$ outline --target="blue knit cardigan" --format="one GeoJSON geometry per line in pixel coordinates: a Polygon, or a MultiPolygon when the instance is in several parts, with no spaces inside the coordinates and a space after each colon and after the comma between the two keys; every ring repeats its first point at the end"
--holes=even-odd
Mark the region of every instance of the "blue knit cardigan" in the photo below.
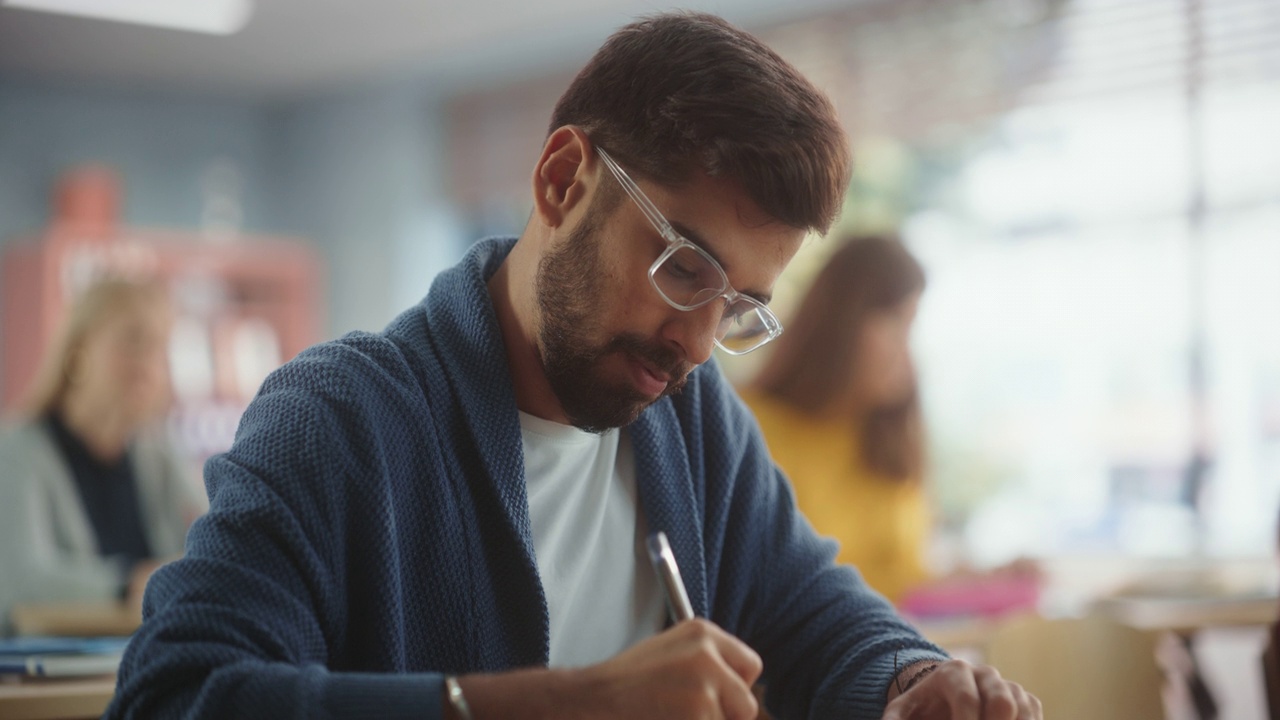
{"type": "MultiPolygon", "coordinates": [[[[156,572],[145,594],[145,620],[125,654],[108,718],[439,718],[443,675],[546,665],[548,658],[548,610],[534,558],[516,403],[500,330],[484,284],[515,243],[508,237],[479,242],[459,265],[436,278],[425,301],[402,314],[381,334],[357,333],[313,347],[270,376],[242,419],[232,450],[209,461],[205,474],[212,510],[191,528],[184,558],[156,572]]],[[[764,658],[768,707],[781,718],[880,718],[894,666],[943,655],[915,632],[849,568],[833,565],[834,544],[818,538],[795,508],[789,486],[770,460],[755,423],[712,362],[693,372],[683,394],[655,403],[631,427],[639,497],[650,528],[669,535],[695,610],[751,645],[764,658]]]]}

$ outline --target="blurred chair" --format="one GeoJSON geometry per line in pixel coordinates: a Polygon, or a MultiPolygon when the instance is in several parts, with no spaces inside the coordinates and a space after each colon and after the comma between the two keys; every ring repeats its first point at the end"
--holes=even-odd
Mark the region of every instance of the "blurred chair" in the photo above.
{"type": "Polygon", "coordinates": [[[1045,718],[1056,720],[1159,720],[1165,717],[1161,691],[1165,678],[1155,659],[1156,636],[1098,617],[1049,620],[1034,616],[1019,616],[1002,623],[992,634],[986,646],[985,661],[999,670],[1003,676],[1019,683],[1042,701],[1045,718]]]}
{"type": "Polygon", "coordinates": [[[1272,720],[1280,720],[1280,641],[1280,624],[1272,624],[1269,629],[1268,640],[1262,658],[1262,663],[1268,711],[1268,717],[1272,720]]]}

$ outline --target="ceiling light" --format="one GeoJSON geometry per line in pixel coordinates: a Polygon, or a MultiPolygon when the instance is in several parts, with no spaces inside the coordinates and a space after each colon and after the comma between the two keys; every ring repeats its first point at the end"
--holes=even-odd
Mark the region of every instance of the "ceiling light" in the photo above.
{"type": "Polygon", "coordinates": [[[70,15],[120,22],[219,35],[229,35],[238,32],[247,24],[253,9],[253,0],[0,0],[1,7],[70,15]]]}

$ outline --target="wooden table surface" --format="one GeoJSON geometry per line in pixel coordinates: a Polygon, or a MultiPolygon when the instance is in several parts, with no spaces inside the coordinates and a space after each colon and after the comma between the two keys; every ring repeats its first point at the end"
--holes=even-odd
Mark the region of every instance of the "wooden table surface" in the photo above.
{"type": "MultiPolygon", "coordinates": [[[[0,720],[76,720],[101,717],[114,694],[116,677],[112,674],[92,677],[58,678],[7,678],[0,682],[0,720]]],[[[74,603],[53,605],[20,605],[13,608],[9,617],[18,636],[42,635],[90,637],[131,635],[141,623],[140,611],[123,604],[109,603],[74,603]]]]}
{"type": "Polygon", "coordinates": [[[16,605],[11,609],[10,620],[17,635],[43,635],[85,637],[106,636],[129,636],[141,625],[141,610],[122,603],[65,603],[38,605],[16,605]]]}
{"type": "Polygon", "coordinates": [[[1267,594],[1247,595],[1197,596],[1183,597],[1172,595],[1128,596],[1106,598],[1095,604],[1094,611],[1138,630],[1169,631],[1186,634],[1202,629],[1218,627],[1265,626],[1274,623],[1280,610],[1280,598],[1267,594]]]}
{"type": "MultiPolygon", "coordinates": [[[[1187,635],[1207,628],[1265,626],[1276,622],[1280,614],[1280,597],[1264,594],[1187,597],[1169,596],[1131,596],[1106,598],[1096,602],[1090,611],[1139,630],[1157,632],[1168,631],[1187,635]]],[[[961,617],[957,618],[935,618],[912,620],[913,624],[931,641],[947,649],[982,648],[990,634],[1001,624],[1001,618],[961,617]]]]}
{"type": "Polygon", "coordinates": [[[25,679],[19,682],[0,682],[0,718],[7,720],[77,720],[101,717],[114,694],[116,680],[114,674],[89,678],[25,679]]]}
{"type": "MultiPolygon", "coordinates": [[[[1270,595],[1235,597],[1125,597],[1102,600],[1092,610],[1136,629],[1187,633],[1210,627],[1268,625],[1277,621],[1280,599],[1270,595]]],[[[99,718],[114,695],[115,676],[100,676],[93,678],[55,679],[33,679],[0,683],[0,720],[38,720],[56,718],[99,718]]],[[[119,605],[84,604],[39,607],[31,606],[15,608],[12,619],[19,634],[77,635],[82,636],[129,635],[138,627],[140,618],[136,610],[119,605]]],[[[947,649],[980,648],[1000,622],[998,618],[922,619],[915,624],[930,640],[947,649]]]]}

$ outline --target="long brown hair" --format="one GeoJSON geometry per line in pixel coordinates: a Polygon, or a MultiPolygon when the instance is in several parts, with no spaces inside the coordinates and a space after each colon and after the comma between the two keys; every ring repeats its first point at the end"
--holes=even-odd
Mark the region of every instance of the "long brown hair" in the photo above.
{"type": "MultiPolygon", "coordinates": [[[[855,379],[850,368],[856,363],[863,326],[875,312],[890,309],[923,291],[925,281],[923,269],[896,236],[858,236],[846,239],[818,275],[755,382],[756,389],[807,414],[821,415],[830,410],[835,399],[848,397],[855,379]]],[[[922,423],[917,387],[913,376],[910,394],[894,405],[857,409],[852,419],[860,460],[878,473],[898,480],[919,479],[924,461],[922,423]]]]}
{"type": "Polygon", "coordinates": [[[96,282],[75,299],[58,329],[42,361],[32,386],[22,405],[25,413],[32,418],[39,418],[59,409],[65,401],[73,374],[82,349],[90,336],[112,318],[138,312],[151,304],[167,301],[166,289],[159,281],[108,278],[96,282]]]}

